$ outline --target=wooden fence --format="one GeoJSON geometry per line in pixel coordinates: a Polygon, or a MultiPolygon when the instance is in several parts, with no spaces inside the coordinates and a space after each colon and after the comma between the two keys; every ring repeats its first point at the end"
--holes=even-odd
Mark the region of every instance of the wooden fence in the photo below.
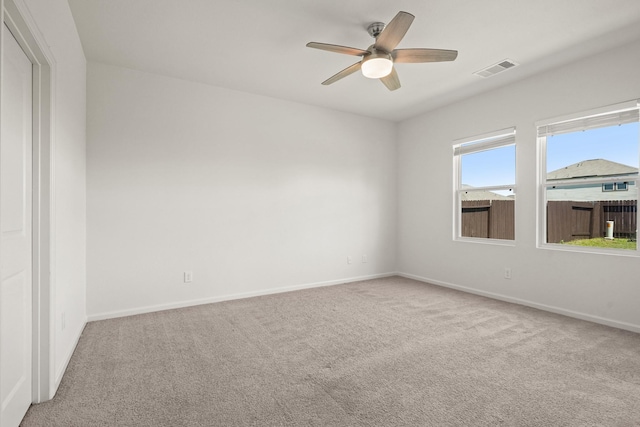
{"type": "Polygon", "coordinates": [[[477,237],[512,240],[515,238],[515,221],[514,200],[479,200],[477,201],[462,201],[461,235],[465,237],[477,237]]]}
{"type": "MultiPolygon", "coordinates": [[[[595,201],[589,202],[567,201],[547,201],[547,242],[553,243],[606,236],[606,221],[614,221],[614,238],[636,238],[637,228],[637,200],[619,200],[617,201],[595,201]]],[[[477,201],[462,201],[461,235],[465,237],[475,237],[513,240],[515,236],[515,213],[513,200],[479,200],[477,201]]]]}
{"type": "Polygon", "coordinates": [[[565,201],[548,201],[547,208],[547,242],[552,243],[599,237],[604,237],[606,232],[606,221],[614,221],[614,238],[636,238],[637,228],[637,200],[619,200],[617,201],[599,201],[587,202],[565,201]]]}

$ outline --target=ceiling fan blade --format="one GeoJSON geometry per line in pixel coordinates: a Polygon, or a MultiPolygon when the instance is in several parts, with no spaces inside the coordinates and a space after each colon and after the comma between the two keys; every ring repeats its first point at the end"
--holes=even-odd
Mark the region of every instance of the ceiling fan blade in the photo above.
{"type": "Polygon", "coordinates": [[[360,70],[361,68],[361,62],[358,62],[342,70],[323,82],[322,81],[322,85],[329,85],[351,74],[360,70]]]}
{"type": "Polygon", "coordinates": [[[375,44],[375,49],[384,51],[388,53],[392,52],[402,39],[411,25],[415,17],[411,14],[406,12],[400,11],[383,30],[377,38],[375,44]]]}
{"type": "Polygon", "coordinates": [[[455,60],[458,54],[457,50],[430,49],[422,48],[415,48],[413,49],[397,49],[392,52],[392,56],[395,63],[415,63],[434,62],[451,61],[455,60]]]}
{"type": "Polygon", "coordinates": [[[314,42],[310,42],[305,45],[308,47],[337,53],[350,55],[355,56],[363,56],[370,53],[368,51],[356,48],[330,44],[314,42]]]}
{"type": "Polygon", "coordinates": [[[401,86],[397,72],[396,72],[395,68],[392,68],[392,70],[390,74],[384,77],[380,78],[380,81],[391,91],[398,90],[401,86]]]}

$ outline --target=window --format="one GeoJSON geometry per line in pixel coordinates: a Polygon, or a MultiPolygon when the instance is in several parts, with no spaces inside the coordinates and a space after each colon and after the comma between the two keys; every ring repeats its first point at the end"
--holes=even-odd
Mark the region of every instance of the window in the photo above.
{"type": "Polygon", "coordinates": [[[627,191],[628,189],[628,183],[626,182],[621,182],[617,183],[606,183],[602,184],[602,191],[627,191]]]}
{"type": "Polygon", "coordinates": [[[455,196],[455,225],[454,238],[459,240],[476,239],[507,242],[515,240],[515,164],[516,160],[515,129],[511,128],[482,136],[456,141],[454,146],[455,196]]]}
{"type": "Polygon", "coordinates": [[[548,247],[602,252],[633,251],[638,255],[637,234],[638,169],[640,154],[640,131],[638,102],[634,101],[567,118],[551,120],[538,124],[538,138],[540,157],[540,181],[539,208],[540,228],[539,242],[548,247]]]}
{"type": "Polygon", "coordinates": [[[625,191],[629,190],[629,183],[625,182],[607,182],[603,184],[602,185],[602,191],[625,191]]]}

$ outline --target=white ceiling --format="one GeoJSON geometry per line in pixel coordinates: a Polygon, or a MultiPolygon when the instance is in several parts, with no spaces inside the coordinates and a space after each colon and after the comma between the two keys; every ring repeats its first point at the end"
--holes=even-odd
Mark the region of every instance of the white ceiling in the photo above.
{"type": "Polygon", "coordinates": [[[457,100],[612,47],[640,38],[640,1],[634,0],[238,0],[69,0],[87,59],[188,80],[375,117],[399,121],[457,100]],[[366,49],[373,41],[366,31],[367,24],[376,21],[389,22],[400,9],[417,16],[398,48],[421,47],[459,50],[459,58],[455,62],[396,65],[403,88],[390,93],[380,82],[354,74],[329,86],[319,84],[342,69],[356,62],[358,58],[308,48],[304,45],[311,40],[366,49]],[[507,58],[521,65],[485,80],[472,73],[507,58]]]}

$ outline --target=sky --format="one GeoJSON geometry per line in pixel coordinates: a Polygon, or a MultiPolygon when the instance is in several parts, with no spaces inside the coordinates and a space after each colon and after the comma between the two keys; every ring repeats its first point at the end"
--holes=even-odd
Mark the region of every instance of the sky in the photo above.
{"type": "MultiPolygon", "coordinates": [[[[547,172],[552,171],[584,160],[597,159],[605,159],[637,168],[639,166],[640,124],[636,122],[619,126],[609,127],[557,135],[547,138],[547,172]]],[[[515,184],[515,154],[516,146],[510,146],[462,156],[462,183],[476,187],[515,184]]]]}
{"type": "Polygon", "coordinates": [[[640,126],[638,122],[623,125],[557,135],[547,138],[547,171],[550,172],[583,160],[598,159],[605,159],[637,168],[639,160],[639,130],[640,126]]]}

